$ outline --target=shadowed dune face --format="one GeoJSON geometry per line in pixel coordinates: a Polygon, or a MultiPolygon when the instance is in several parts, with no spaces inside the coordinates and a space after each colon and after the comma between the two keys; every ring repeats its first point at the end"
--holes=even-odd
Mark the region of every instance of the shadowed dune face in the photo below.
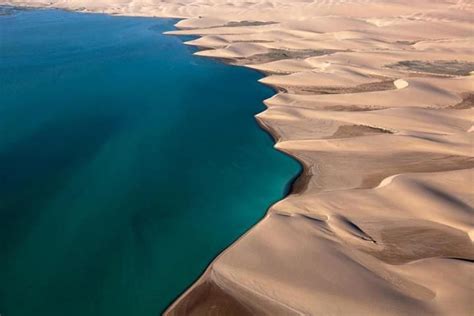
{"type": "Polygon", "coordinates": [[[379,232],[380,236],[380,240],[375,242],[383,248],[379,250],[365,250],[366,252],[383,261],[390,264],[403,264],[418,260],[430,258],[446,258],[470,261],[474,260],[474,249],[472,246],[472,242],[466,234],[461,231],[430,222],[422,222],[411,221],[409,222],[386,222],[382,224],[387,227],[379,232]]]}
{"type": "Polygon", "coordinates": [[[339,126],[335,133],[331,136],[328,138],[347,138],[361,136],[365,136],[367,135],[384,133],[393,134],[389,130],[385,130],[385,129],[367,126],[361,125],[343,125],[339,126]]]}
{"type": "MultiPolygon", "coordinates": [[[[412,1],[358,0],[261,1],[186,0],[178,2],[154,0],[143,2],[138,0],[51,1],[51,6],[119,14],[184,17],[170,34],[200,36],[186,44],[204,48],[195,55],[215,58],[256,69],[268,75],[261,81],[279,92],[264,102],[269,109],[257,115],[258,120],[277,140],[276,148],[297,158],[304,166],[304,170],[293,186],[293,194],[271,207],[268,216],[217,258],[198,282],[178,299],[165,313],[171,315],[245,315],[250,314],[293,315],[472,315],[473,309],[474,241],[473,184],[473,104],[474,68],[472,27],[474,4],[471,0],[412,1]]],[[[40,0],[18,1],[13,3],[44,5],[40,0]]]]}
{"type": "Polygon", "coordinates": [[[211,282],[204,282],[204,283],[197,285],[193,291],[186,300],[177,305],[174,310],[169,313],[169,315],[221,315],[238,316],[253,315],[252,311],[238,301],[215,284],[211,282]]]}
{"type": "MultiPolygon", "coordinates": [[[[472,178],[472,98],[473,76],[472,39],[466,31],[470,23],[464,19],[466,12],[473,13],[473,5],[468,2],[372,2],[342,1],[338,2],[308,1],[296,16],[271,17],[277,24],[237,30],[191,27],[200,20],[192,19],[179,22],[188,29],[172,33],[202,35],[188,44],[206,47],[197,55],[218,58],[260,70],[268,75],[262,82],[274,88],[279,93],[265,102],[268,109],[257,118],[278,139],[277,148],[294,156],[304,164],[304,170],[293,186],[293,194],[272,207],[267,218],[215,260],[200,282],[212,281],[251,310],[259,306],[266,314],[272,314],[271,302],[277,302],[284,310],[280,314],[342,315],[469,314],[472,306],[469,298],[474,291],[467,275],[472,272],[473,248],[472,178]],[[439,280],[439,272],[464,275],[463,281],[439,280]],[[308,13],[317,6],[319,12],[308,13]]],[[[173,311],[195,294],[193,287],[169,311],[173,311]]],[[[249,11],[248,16],[261,18],[265,14],[249,11]]]]}

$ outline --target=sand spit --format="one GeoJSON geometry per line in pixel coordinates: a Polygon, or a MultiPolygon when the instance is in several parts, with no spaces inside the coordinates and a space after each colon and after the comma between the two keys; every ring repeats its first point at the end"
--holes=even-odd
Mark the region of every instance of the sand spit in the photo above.
{"type": "Polygon", "coordinates": [[[272,206],[265,218],[218,257],[199,280],[166,311],[168,315],[471,315],[474,308],[474,261],[473,126],[474,2],[470,0],[411,1],[367,0],[238,0],[170,1],[148,0],[32,0],[0,2],[5,4],[63,8],[81,11],[128,15],[184,18],[170,34],[201,36],[187,43],[201,48],[197,55],[218,58],[262,71],[268,75],[262,82],[276,88],[279,92],[265,102],[269,109],[256,117],[277,139],[277,148],[297,158],[304,166],[304,172],[296,183],[290,196],[272,206]]]}

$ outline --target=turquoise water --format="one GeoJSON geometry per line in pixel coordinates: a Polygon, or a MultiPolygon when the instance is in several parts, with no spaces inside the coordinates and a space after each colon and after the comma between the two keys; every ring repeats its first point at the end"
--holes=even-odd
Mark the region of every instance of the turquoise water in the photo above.
{"type": "Polygon", "coordinates": [[[128,315],[157,315],[198,277],[215,256],[262,217],[269,205],[282,197],[290,180],[300,171],[296,161],[272,149],[273,140],[258,127],[253,115],[263,110],[262,100],[272,95],[271,90],[257,83],[261,75],[247,69],[229,66],[215,61],[192,56],[192,49],[182,44],[182,38],[161,35],[164,31],[173,29],[174,20],[164,20],[79,14],[54,10],[12,10],[3,8],[0,18],[0,314],[4,316],[33,315],[128,315]]]}

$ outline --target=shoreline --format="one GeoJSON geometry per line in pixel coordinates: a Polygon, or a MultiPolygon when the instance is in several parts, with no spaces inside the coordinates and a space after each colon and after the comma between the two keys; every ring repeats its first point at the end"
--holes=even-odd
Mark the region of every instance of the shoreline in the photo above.
{"type": "MultiPolygon", "coordinates": [[[[267,217],[268,213],[272,206],[293,193],[293,188],[299,180],[300,176],[305,171],[305,166],[300,160],[288,153],[275,147],[278,142],[277,135],[274,131],[272,134],[271,126],[266,125],[263,121],[258,118],[258,115],[263,113],[268,109],[263,102],[261,103],[266,107],[261,111],[254,115],[254,119],[260,130],[268,135],[271,139],[273,143],[273,149],[287,156],[297,162],[301,169],[292,178],[288,180],[281,198],[271,203],[261,218],[250,227],[241,235],[236,238],[229,246],[221,250],[208,264],[206,268],[199,277],[192,281],[190,286],[177,296],[165,309],[162,314],[166,314],[169,309],[183,296],[190,291],[200,285],[201,278],[205,284],[205,276],[211,268],[212,263],[216,260],[226,251],[231,248],[233,244],[237,242],[245,236],[256,225],[267,217]]],[[[78,11],[60,7],[56,7],[9,5],[0,5],[1,6],[5,6],[13,9],[28,10],[58,10],[67,12],[71,12],[83,14],[96,14],[114,16],[122,16],[142,18],[169,19],[176,20],[175,25],[184,18],[174,17],[135,16],[133,15],[120,15],[100,12],[86,11],[78,11]]],[[[220,63],[235,67],[243,67],[245,66],[232,64],[220,58],[210,58],[220,63]]],[[[249,71],[255,72],[261,75],[261,79],[267,76],[265,72],[250,68],[245,67],[249,71]]],[[[270,89],[275,93],[278,92],[275,87],[258,82],[258,83],[270,89]]],[[[196,46],[188,45],[183,40],[182,44],[190,47],[193,49],[197,48],[193,53],[193,54],[200,49],[196,46]]],[[[180,38],[185,37],[180,35],[170,35],[162,34],[166,36],[174,36],[180,38]]],[[[204,56],[194,56],[194,58],[209,58],[204,56]]],[[[192,36],[195,40],[199,36],[192,36]]],[[[178,30],[176,26],[174,30],[178,30]]]]}
{"type": "Polygon", "coordinates": [[[258,119],[257,115],[266,111],[267,108],[256,115],[255,120],[262,130],[264,132],[271,136],[274,142],[274,150],[276,150],[288,156],[298,162],[300,166],[300,170],[293,178],[289,180],[285,188],[282,199],[273,203],[268,207],[263,216],[240,236],[236,239],[227,247],[218,253],[215,258],[211,260],[203,273],[182,293],[163,311],[162,315],[185,315],[186,311],[176,310],[185,298],[200,287],[213,284],[209,282],[212,272],[212,264],[217,261],[220,257],[224,255],[226,251],[230,251],[234,245],[244,238],[261,222],[271,215],[269,213],[271,210],[272,206],[285,199],[292,194],[298,194],[300,186],[305,186],[304,179],[309,177],[306,173],[308,167],[296,157],[284,151],[279,150],[275,146],[278,142],[275,134],[271,132],[271,128],[262,121],[258,119]]]}
{"type": "MultiPolygon", "coordinates": [[[[271,138],[273,142],[273,149],[289,157],[297,162],[300,167],[300,171],[289,180],[286,185],[281,199],[273,202],[269,205],[263,216],[240,236],[236,239],[227,247],[221,250],[209,263],[207,267],[197,279],[193,281],[190,286],[176,297],[162,313],[162,315],[174,315],[173,309],[179,305],[180,301],[195,289],[208,283],[207,279],[212,271],[212,263],[218,260],[224,253],[232,248],[234,244],[238,243],[242,239],[260,222],[264,220],[269,215],[268,213],[273,205],[283,200],[295,192],[295,188],[301,180],[300,178],[305,172],[307,166],[295,156],[294,156],[287,152],[277,148],[276,145],[279,141],[277,137],[278,134],[268,125],[257,117],[269,109],[263,102],[265,109],[253,116],[258,127],[271,138]]],[[[262,77],[261,79],[267,76],[265,72],[240,65],[233,64],[223,59],[210,57],[213,59],[228,66],[239,67],[244,67],[251,71],[259,73],[262,77]]],[[[195,58],[209,58],[205,56],[197,56],[194,53],[200,51],[201,47],[187,44],[187,42],[182,43],[197,50],[193,53],[193,54],[195,58]]],[[[278,93],[277,87],[258,82],[261,84],[271,89],[275,94],[278,93]]],[[[173,35],[163,34],[167,36],[176,36],[180,38],[183,36],[177,35],[173,35]]],[[[174,25],[177,31],[176,25],[182,19],[176,18],[179,21],[174,25]]],[[[198,38],[200,36],[192,36],[198,38]]]]}
{"type": "MultiPolygon", "coordinates": [[[[377,3],[341,2],[340,6],[310,4],[302,11],[298,6],[272,7],[271,19],[258,11],[259,2],[255,1],[256,8],[243,9],[217,4],[215,8],[160,4],[150,17],[171,18],[170,14],[182,14],[171,35],[190,35],[199,37],[184,44],[205,48],[194,55],[229,61],[239,59],[239,65],[259,71],[265,76],[259,81],[273,89],[276,94],[264,102],[266,109],[255,116],[259,126],[275,140],[275,148],[299,162],[301,171],[291,184],[292,190],[281,200],[270,206],[263,218],[218,255],[199,278],[166,309],[165,315],[199,314],[212,309],[218,314],[363,314],[398,315],[415,313],[420,315],[447,314],[468,315],[472,307],[471,296],[474,290],[467,277],[472,273],[474,226],[471,212],[474,159],[472,155],[472,105],[456,109],[472,91],[474,63],[469,32],[472,22],[468,17],[474,8],[468,1],[431,3],[426,0],[411,6],[406,3],[386,4],[393,12],[377,3]],[[291,20],[291,12],[297,12],[304,23],[291,20]],[[234,26],[229,26],[237,11],[241,20],[234,26]],[[287,87],[295,87],[295,92],[288,92],[287,87]],[[437,275],[450,276],[440,280],[437,275]]],[[[147,8],[137,8],[136,16],[142,16],[147,8]]],[[[126,15],[119,8],[102,7],[126,15]]]]}

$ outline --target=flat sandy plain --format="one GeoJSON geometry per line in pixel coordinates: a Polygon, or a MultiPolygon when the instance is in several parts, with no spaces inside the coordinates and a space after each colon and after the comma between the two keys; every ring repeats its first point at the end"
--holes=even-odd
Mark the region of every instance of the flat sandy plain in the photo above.
{"type": "Polygon", "coordinates": [[[271,207],[264,219],[214,260],[202,277],[167,310],[167,315],[242,315],[253,314],[288,315],[472,315],[474,308],[473,132],[474,76],[474,1],[470,0],[187,0],[53,0],[0,1],[4,4],[62,8],[80,11],[127,15],[183,18],[172,35],[199,35],[198,39],[186,43],[202,48],[195,54],[257,69],[267,75],[260,81],[275,88],[278,93],[266,101],[267,110],[257,115],[257,120],[275,136],[277,148],[298,159],[304,167],[304,172],[296,182],[291,195],[271,207]]]}

